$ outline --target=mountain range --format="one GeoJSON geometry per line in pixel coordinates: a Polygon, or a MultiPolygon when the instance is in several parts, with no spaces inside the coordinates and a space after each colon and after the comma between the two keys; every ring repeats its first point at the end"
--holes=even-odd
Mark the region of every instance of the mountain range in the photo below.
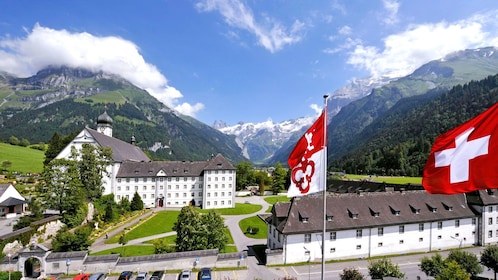
{"type": "MultiPolygon", "coordinates": [[[[454,86],[481,79],[498,73],[498,55],[495,47],[465,50],[449,54],[443,58],[426,63],[407,76],[394,79],[366,78],[354,80],[347,85],[335,91],[328,102],[328,115],[329,161],[334,161],[357,148],[358,137],[364,129],[374,122],[378,117],[382,116],[400,100],[405,98],[430,93],[432,97],[435,92],[441,93],[449,90],[454,86]]],[[[239,144],[243,149],[245,142],[252,146],[266,145],[257,141],[258,139],[270,138],[270,130],[274,134],[280,130],[267,126],[259,130],[254,129],[263,126],[259,124],[238,124],[234,126],[221,128],[221,131],[235,135],[239,144]],[[259,137],[252,138],[252,134],[259,137]]],[[[307,118],[305,122],[301,121],[294,124],[290,121],[285,124],[296,132],[278,149],[273,151],[273,155],[267,155],[266,163],[272,165],[277,162],[286,163],[288,155],[298,139],[315,118],[307,118]]],[[[368,138],[360,140],[368,141],[368,138]]]]}
{"type": "Polygon", "coordinates": [[[97,117],[105,111],[114,119],[113,136],[128,142],[134,136],[137,144],[154,159],[175,160],[207,160],[214,154],[221,153],[233,163],[245,160],[240,149],[236,144],[234,138],[196,120],[179,114],[164,105],[148,93],[120,77],[101,72],[93,72],[86,69],[70,68],[64,67],[49,67],[28,78],[17,78],[7,73],[0,73],[0,139],[6,141],[11,136],[27,140],[32,143],[47,142],[55,132],[65,135],[79,131],[86,126],[95,128],[97,117]]]}
{"type": "MultiPolygon", "coordinates": [[[[298,139],[313,122],[317,116],[303,117],[278,123],[269,120],[262,123],[239,123],[230,127],[221,120],[210,126],[190,117],[184,116],[167,107],[145,91],[118,76],[86,69],[59,66],[46,68],[29,78],[18,78],[8,73],[0,73],[0,139],[6,140],[11,136],[28,139],[31,143],[47,142],[54,133],[67,134],[80,130],[85,126],[94,126],[96,117],[105,111],[114,118],[114,136],[125,141],[134,136],[137,144],[154,159],[171,160],[201,160],[209,158],[212,154],[221,153],[232,162],[249,161],[258,164],[273,165],[277,162],[286,163],[288,155],[298,139]]],[[[392,115],[393,110],[397,110],[397,118],[405,118],[410,106],[399,104],[416,104],[408,100],[418,96],[425,100],[436,98],[457,85],[483,79],[498,72],[498,56],[494,47],[454,52],[441,59],[429,62],[407,76],[394,79],[365,78],[352,80],[349,84],[335,91],[328,102],[329,162],[337,161],[347,155],[357,151],[374,137],[376,121],[392,115]]]]}

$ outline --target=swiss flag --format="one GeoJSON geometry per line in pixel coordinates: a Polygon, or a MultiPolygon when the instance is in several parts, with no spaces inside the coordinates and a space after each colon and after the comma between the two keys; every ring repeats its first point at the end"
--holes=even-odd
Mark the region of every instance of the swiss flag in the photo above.
{"type": "Polygon", "coordinates": [[[326,141],[325,130],[326,108],[320,116],[310,128],[305,133],[299,140],[288,158],[288,164],[291,170],[291,183],[288,190],[288,197],[300,196],[316,192],[323,191],[325,183],[325,165],[324,161],[326,156],[326,141]]]}
{"type": "Polygon", "coordinates": [[[422,183],[427,192],[435,194],[449,194],[464,193],[482,189],[498,188],[498,103],[495,103],[492,107],[474,118],[459,126],[437,137],[430,154],[423,172],[423,176],[422,183]]]}

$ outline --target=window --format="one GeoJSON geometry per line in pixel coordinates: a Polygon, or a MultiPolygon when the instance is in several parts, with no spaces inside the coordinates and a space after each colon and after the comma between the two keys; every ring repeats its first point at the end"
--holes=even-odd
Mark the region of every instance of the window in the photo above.
{"type": "Polygon", "coordinates": [[[489,218],[488,219],[488,225],[492,225],[493,221],[493,218],[491,217],[489,218]]]}
{"type": "Polygon", "coordinates": [[[144,199],[146,199],[146,194],[143,194],[142,197],[144,199]]]}
{"type": "Polygon", "coordinates": [[[380,241],[378,244],[378,247],[382,247],[383,245],[382,241],[381,243],[380,241]]]}
{"type": "Polygon", "coordinates": [[[378,228],[378,236],[383,236],[383,227],[379,227],[381,228],[378,228]]]}
{"type": "Polygon", "coordinates": [[[404,225],[400,225],[402,226],[399,226],[399,233],[402,234],[404,233],[404,225]]]}
{"type": "Polygon", "coordinates": [[[310,243],[311,241],[311,234],[305,234],[304,237],[304,242],[306,243],[310,243]]]}
{"type": "Polygon", "coordinates": [[[130,189],[130,187],[128,186],[126,186],[126,191],[129,191],[130,189]]]}
{"type": "Polygon", "coordinates": [[[358,250],[361,249],[361,245],[356,245],[356,249],[358,250]]]}
{"type": "Polygon", "coordinates": [[[443,226],[443,224],[440,220],[440,222],[438,222],[437,226],[439,230],[441,230],[443,226]]]}
{"type": "Polygon", "coordinates": [[[422,232],[424,231],[424,224],[419,224],[419,231],[422,232]]]}
{"type": "Polygon", "coordinates": [[[333,248],[330,248],[330,253],[335,253],[335,250],[337,249],[333,248]]]}
{"type": "Polygon", "coordinates": [[[442,237],[443,236],[439,235],[438,234],[437,239],[442,239],[442,237]]]}
{"type": "Polygon", "coordinates": [[[404,244],[404,240],[399,240],[399,244],[404,244]]]}
{"type": "Polygon", "coordinates": [[[489,206],[488,209],[489,212],[492,212],[493,211],[493,207],[491,206],[489,206]]]}
{"type": "Polygon", "coordinates": [[[119,191],[121,191],[121,186],[118,186],[117,189],[119,191]]]}
{"type": "Polygon", "coordinates": [[[147,190],[147,186],[143,186],[143,190],[146,191],[147,190]]]}
{"type": "Polygon", "coordinates": [[[423,238],[419,238],[419,242],[423,242],[423,238]]]}
{"type": "Polygon", "coordinates": [[[362,229],[357,229],[356,232],[356,236],[357,238],[361,238],[362,236],[362,229]]]}
{"type": "Polygon", "coordinates": [[[492,238],[492,231],[490,231],[492,230],[488,231],[488,238],[492,238]]]}
{"type": "Polygon", "coordinates": [[[309,221],[308,217],[301,217],[301,221],[304,223],[307,223],[309,221]]]}
{"type": "Polygon", "coordinates": [[[330,232],[330,240],[332,241],[336,240],[336,232],[330,232]]]}
{"type": "Polygon", "coordinates": [[[139,182],[139,178],[135,178],[135,180],[134,178],[135,182],[139,182]]]}
{"type": "Polygon", "coordinates": [[[121,183],[121,178],[118,178],[117,181],[119,183],[121,183]]]}
{"type": "Polygon", "coordinates": [[[472,218],[472,225],[475,225],[476,223],[476,218],[472,218]]]}
{"type": "Polygon", "coordinates": [[[460,225],[460,220],[455,220],[455,226],[457,229],[460,225]]]}

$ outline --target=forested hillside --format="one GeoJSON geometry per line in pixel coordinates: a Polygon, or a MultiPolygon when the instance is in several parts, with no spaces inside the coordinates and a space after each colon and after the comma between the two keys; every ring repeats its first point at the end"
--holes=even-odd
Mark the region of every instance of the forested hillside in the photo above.
{"type": "MultiPolygon", "coordinates": [[[[433,142],[437,136],[457,126],[481,113],[498,101],[498,74],[479,81],[473,81],[466,84],[453,87],[450,91],[441,92],[437,90],[432,91],[425,95],[403,99],[382,116],[378,118],[362,131],[348,146],[350,152],[337,161],[330,162],[329,166],[335,170],[344,170],[349,173],[375,174],[421,176],[422,171],[425,164],[433,142]]],[[[335,149],[334,141],[328,149],[335,149]]]]}

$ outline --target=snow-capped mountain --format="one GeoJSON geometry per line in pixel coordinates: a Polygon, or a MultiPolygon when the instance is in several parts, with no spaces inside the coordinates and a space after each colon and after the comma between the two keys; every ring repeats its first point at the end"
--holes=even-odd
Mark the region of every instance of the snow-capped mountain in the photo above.
{"type": "Polygon", "coordinates": [[[343,107],[347,105],[351,102],[369,95],[374,88],[378,88],[388,83],[395,79],[383,77],[376,78],[372,77],[367,78],[362,78],[354,79],[344,86],[338,89],[332,94],[328,103],[328,112],[330,117],[336,115],[341,109],[343,107]]]}
{"type": "Polygon", "coordinates": [[[271,120],[259,123],[246,123],[240,122],[233,126],[228,126],[223,122],[218,121],[212,126],[224,133],[230,135],[235,135],[237,144],[241,147],[244,156],[254,163],[263,163],[272,156],[274,152],[280,148],[291,136],[298,132],[304,127],[310,126],[316,117],[312,116],[313,117],[304,117],[293,120],[283,121],[285,122],[275,123],[271,120]]]}
{"type": "MultiPolygon", "coordinates": [[[[213,125],[213,127],[228,135],[235,135],[237,143],[242,150],[245,157],[255,163],[263,163],[268,159],[289,140],[289,138],[297,133],[302,133],[305,128],[310,126],[317,116],[311,116],[309,117],[301,117],[297,119],[284,121],[279,123],[275,123],[271,120],[259,123],[249,123],[239,122],[238,124],[231,126],[222,121],[216,121],[213,125]]],[[[369,94],[373,88],[379,87],[389,82],[388,79],[363,78],[361,79],[355,79],[345,86],[335,91],[331,96],[329,103],[329,117],[336,115],[340,110],[344,106],[355,100],[359,99],[369,94]]]]}

